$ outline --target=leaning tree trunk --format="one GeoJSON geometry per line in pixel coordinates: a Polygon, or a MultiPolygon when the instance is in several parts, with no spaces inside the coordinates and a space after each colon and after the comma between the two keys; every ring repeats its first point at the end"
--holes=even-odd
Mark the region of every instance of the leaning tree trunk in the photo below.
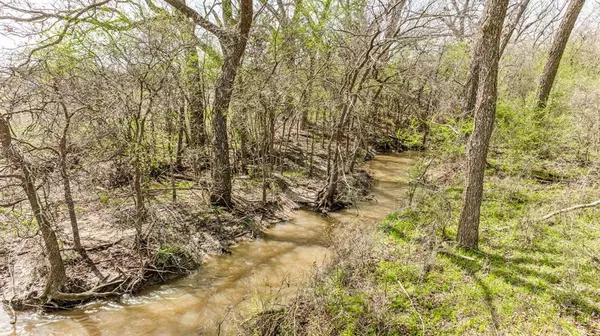
{"type": "Polygon", "coordinates": [[[463,95],[462,116],[466,116],[471,115],[475,107],[476,102],[477,98],[477,93],[479,85],[480,65],[481,50],[482,46],[481,43],[481,39],[478,39],[472,49],[470,62],[465,85],[463,89],[463,95]]]}
{"type": "Polygon", "coordinates": [[[499,58],[499,44],[502,27],[508,4],[508,0],[489,0],[486,5],[486,12],[484,20],[481,26],[480,40],[481,52],[479,76],[480,76],[480,83],[475,110],[474,128],[468,145],[467,156],[466,185],[464,191],[457,238],[460,246],[477,249],[478,244],[480,212],[483,190],[484,171],[489,143],[493,128],[496,107],[498,66],[499,58]]]}
{"type": "MultiPolygon", "coordinates": [[[[465,85],[463,89],[463,95],[462,116],[471,116],[473,113],[477,99],[480,77],[480,67],[482,48],[481,39],[478,39],[473,48],[465,85]]],[[[501,57],[505,49],[512,36],[513,32],[520,21],[527,7],[529,0],[523,0],[519,5],[512,19],[504,30],[501,39],[499,47],[499,54],[501,57]]]]}
{"type": "Polygon", "coordinates": [[[35,184],[35,178],[32,173],[30,165],[22,154],[12,143],[12,138],[8,121],[4,116],[0,116],[0,141],[4,155],[13,166],[21,171],[21,183],[41,232],[50,267],[44,292],[42,296],[46,297],[60,290],[66,279],[66,275],[64,265],[61,256],[58,241],[55,232],[52,227],[41,204],[35,184]]]}
{"type": "Polygon", "coordinates": [[[559,65],[571,32],[576,22],[578,16],[584,4],[585,0],[571,0],[564,17],[559,27],[554,36],[547,60],[539,80],[536,106],[540,109],[545,108],[558,70],[559,65]]]}

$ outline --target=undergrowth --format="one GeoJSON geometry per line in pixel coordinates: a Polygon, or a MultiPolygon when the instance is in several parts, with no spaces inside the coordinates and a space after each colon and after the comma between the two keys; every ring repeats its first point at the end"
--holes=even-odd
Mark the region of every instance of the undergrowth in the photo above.
{"type": "Polygon", "coordinates": [[[455,243],[464,179],[465,149],[473,121],[452,119],[428,125],[428,138],[415,126],[398,132],[398,138],[416,149],[426,137],[428,150],[411,170],[412,184],[407,196],[407,206],[391,214],[381,223],[377,232],[363,227],[353,227],[334,245],[335,259],[330,269],[321,272],[290,307],[258,317],[250,330],[260,335],[600,335],[600,209],[596,207],[567,212],[546,220],[541,219],[544,215],[563,208],[600,199],[600,152],[597,139],[600,135],[593,116],[596,112],[580,98],[597,91],[597,77],[587,69],[567,65],[561,66],[560,78],[547,110],[528,108],[528,93],[516,94],[510,83],[500,83],[501,98],[497,106],[496,124],[488,157],[481,214],[479,250],[461,250],[455,243]]]}

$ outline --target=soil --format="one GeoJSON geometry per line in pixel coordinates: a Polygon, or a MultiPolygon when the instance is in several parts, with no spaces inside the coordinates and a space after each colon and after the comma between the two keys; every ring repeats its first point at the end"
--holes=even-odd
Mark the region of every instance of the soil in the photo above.
{"type": "MultiPolygon", "coordinates": [[[[229,252],[229,247],[235,243],[257,237],[265,227],[287,219],[290,211],[299,208],[312,208],[317,194],[326,183],[325,146],[314,154],[314,176],[308,177],[302,163],[308,162],[305,149],[297,143],[286,146],[286,155],[280,155],[279,169],[273,173],[266,204],[262,203],[262,180],[246,176],[235,176],[233,188],[233,209],[215,209],[209,205],[206,195],[208,172],[177,191],[177,201],[172,201],[171,191],[163,187],[171,182],[157,181],[147,188],[148,218],[144,227],[144,239],[142,243],[137,242],[133,222],[134,208],[129,189],[125,187],[108,189],[100,186],[84,188],[77,199],[78,222],[83,246],[89,259],[83,257],[73,249],[70,225],[63,211],[56,227],[68,278],[64,293],[100,292],[115,296],[136,292],[150,284],[163,282],[184,275],[198,267],[207,256],[229,252]]],[[[38,298],[43,291],[47,269],[41,238],[34,226],[13,225],[11,229],[0,233],[0,288],[3,302],[18,310],[34,308],[61,308],[82,303],[87,299],[66,302],[54,299],[41,302],[38,298]]],[[[365,171],[357,170],[352,174],[346,175],[340,182],[337,209],[346,206],[367,194],[370,187],[370,178],[365,171]]],[[[14,221],[16,215],[0,212],[0,220],[14,221]]],[[[179,172],[178,184],[191,179],[179,172]]],[[[104,178],[95,176],[93,183],[104,178]]],[[[114,173],[107,170],[107,176],[114,173]]]]}

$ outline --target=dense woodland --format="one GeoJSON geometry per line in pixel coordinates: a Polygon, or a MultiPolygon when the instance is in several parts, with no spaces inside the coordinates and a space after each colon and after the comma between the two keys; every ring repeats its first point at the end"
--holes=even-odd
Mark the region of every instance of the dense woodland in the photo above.
{"type": "Polygon", "coordinates": [[[2,0],[0,6],[0,285],[4,302],[11,310],[68,307],[90,300],[135,293],[149,283],[166,281],[195,269],[206,255],[225,253],[234,242],[255,237],[266,226],[284,219],[290,209],[302,207],[326,214],[353,204],[368,193],[369,181],[360,164],[380,153],[410,150],[419,151],[420,162],[412,169],[407,206],[392,214],[375,230],[351,228],[334,243],[335,267],[321,271],[289,308],[260,313],[245,329],[256,334],[360,335],[503,334],[569,334],[592,335],[600,333],[600,187],[600,6],[593,0],[391,0],[387,1],[281,0],[190,1],[180,0],[70,0],[66,1],[2,0]]]}

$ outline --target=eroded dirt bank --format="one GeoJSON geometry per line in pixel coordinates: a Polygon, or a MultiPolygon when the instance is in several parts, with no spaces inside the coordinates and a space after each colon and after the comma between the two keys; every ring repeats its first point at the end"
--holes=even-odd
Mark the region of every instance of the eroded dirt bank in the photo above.
{"type": "MultiPolygon", "coordinates": [[[[79,191],[82,200],[77,203],[81,238],[90,260],[85,260],[72,247],[70,225],[62,213],[56,213],[57,230],[68,277],[67,291],[72,293],[101,292],[107,297],[139,292],[149,284],[162,283],[195,270],[208,256],[229,253],[229,247],[238,242],[256,238],[266,227],[289,218],[291,211],[300,207],[310,208],[318,193],[325,183],[326,169],[326,153],[324,149],[315,152],[311,176],[302,165],[309,161],[298,148],[299,158],[286,157],[281,164],[282,168],[273,173],[269,186],[267,204],[262,202],[262,183],[253,176],[238,176],[234,183],[234,209],[215,209],[209,206],[205,193],[207,176],[194,180],[187,176],[178,176],[177,200],[173,201],[164,181],[158,180],[148,188],[148,220],[144,227],[145,244],[137,246],[133,224],[134,211],[130,191],[125,188],[113,190],[83,183],[79,191]]],[[[1,235],[0,260],[0,285],[3,302],[11,306],[6,310],[51,309],[76,305],[89,300],[65,302],[58,300],[42,302],[37,299],[43,290],[47,268],[39,234],[34,227],[14,227],[1,235]]],[[[340,181],[339,205],[349,205],[364,196],[370,185],[370,177],[362,170],[357,170],[340,181]]],[[[4,213],[2,218],[13,221],[17,217],[17,213],[4,213]]]]}
{"type": "Polygon", "coordinates": [[[14,328],[19,334],[104,335],[137,334],[220,334],[236,334],[239,327],[252,312],[280,307],[296,294],[298,287],[315,268],[329,259],[331,238],[338,235],[333,228],[339,227],[345,230],[341,223],[355,222],[365,226],[377,222],[390,211],[400,206],[404,198],[403,177],[412,161],[409,155],[400,154],[391,156],[379,156],[365,164],[365,168],[374,176],[374,185],[368,197],[346,209],[326,216],[307,210],[290,211],[286,214],[290,219],[283,224],[264,229],[262,234],[256,239],[231,246],[231,254],[226,253],[205,259],[201,267],[190,275],[161,286],[151,286],[138,295],[122,297],[118,300],[90,302],[79,308],[42,314],[27,313],[21,314],[14,328]]]}

